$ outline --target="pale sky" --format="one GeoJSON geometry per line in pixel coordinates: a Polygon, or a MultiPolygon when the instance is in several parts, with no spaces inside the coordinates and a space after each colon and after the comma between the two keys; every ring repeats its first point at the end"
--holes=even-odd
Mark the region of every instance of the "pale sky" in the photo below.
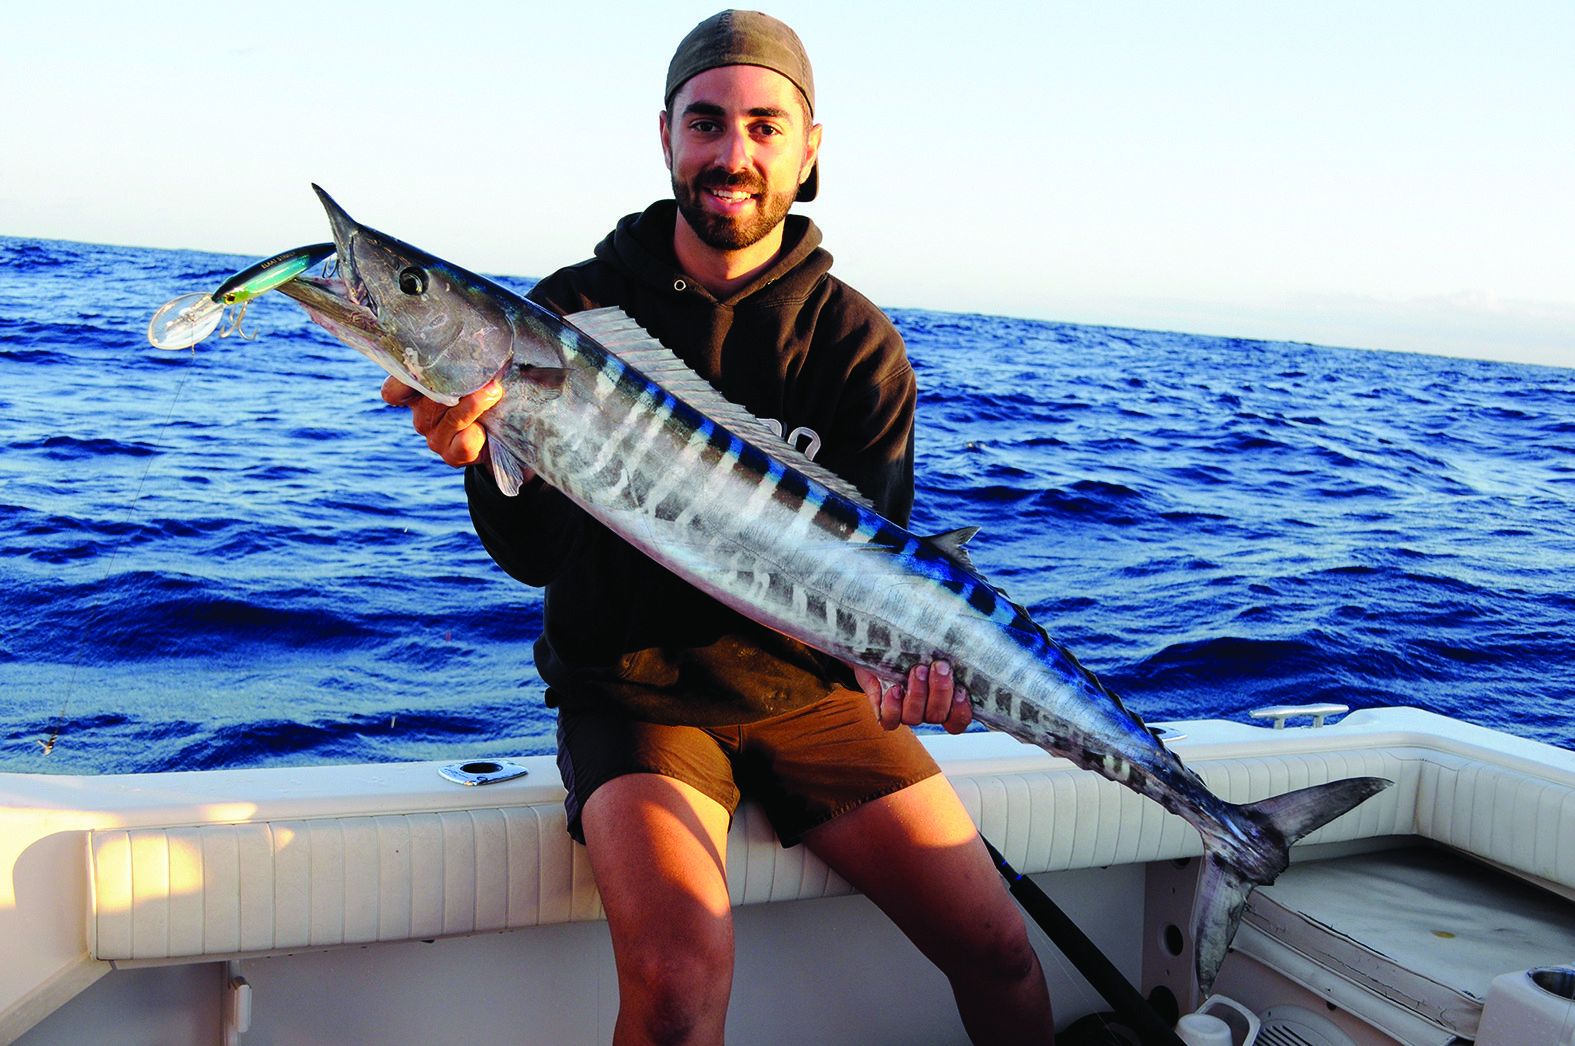
{"type": "MultiPolygon", "coordinates": [[[[1575,4],[1571,0],[1126,2],[1119,0],[883,4],[781,0],[766,8],[795,27],[813,59],[824,140],[820,200],[799,208],[820,224],[841,276],[879,304],[1575,366],[1575,4]]],[[[329,238],[309,182],[318,181],[356,218],[478,272],[535,277],[584,257],[619,217],[669,193],[656,130],[666,65],[680,37],[718,7],[712,2],[361,2],[265,5],[58,1],[9,19],[0,44],[0,234],[264,255],[329,238]]]]}

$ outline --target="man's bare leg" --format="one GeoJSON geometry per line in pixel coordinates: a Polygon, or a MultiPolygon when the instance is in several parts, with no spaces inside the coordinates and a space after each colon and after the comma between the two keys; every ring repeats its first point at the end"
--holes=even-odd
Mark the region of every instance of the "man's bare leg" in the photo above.
{"type": "Polygon", "coordinates": [[[842,815],[804,835],[804,843],[887,914],[950,981],[964,1025],[975,1044],[1049,1046],[1054,1036],[1048,988],[1021,915],[949,781],[938,775],[842,815]]]}
{"type": "Polygon", "coordinates": [[[611,931],[620,995],[620,1007],[613,1040],[616,1046],[722,1043],[733,968],[733,928],[725,874],[727,811],[688,784],[653,774],[636,774],[615,779],[595,790],[581,816],[589,855],[611,931]]]}

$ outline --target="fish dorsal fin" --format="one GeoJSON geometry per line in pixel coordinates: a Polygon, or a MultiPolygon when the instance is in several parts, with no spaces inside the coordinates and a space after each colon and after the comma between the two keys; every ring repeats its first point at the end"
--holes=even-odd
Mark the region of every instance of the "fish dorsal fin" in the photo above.
{"type": "Polygon", "coordinates": [[[726,397],[618,307],[606,307],[563,316],[564,320],[679,400],[782,462],[858,505],[873,509],[872,503],[849,482],[811,460],[781,436],[772,423],[763,421],[726,397]]]}
{"type": "Polygon", "coordinates": [[[976,525],[956,529],[928,537],[924,540],[932,547],[971,572],[976,572],[965,546],[981,530],[976,525]]]}

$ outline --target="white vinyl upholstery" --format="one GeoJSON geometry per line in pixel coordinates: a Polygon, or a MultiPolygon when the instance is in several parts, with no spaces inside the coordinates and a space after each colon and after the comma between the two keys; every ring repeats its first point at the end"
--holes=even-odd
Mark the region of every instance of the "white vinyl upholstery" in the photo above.
{"type": "MultiPolygon", "coordinates": [[[[599,918],[601,911],[583,849],[569,841],[558,796],[518,805],[161,827],[101,828],[89,832],[92,955],[109,960],[174,960],[457,935],[599,918]]],[[[1397,784],[1306,840],[1324,842],[1418,834],[1556,883],[1575,887],[1575,841],[1535,829],[1538,824],[1567,823],[1575,812],[1575,788],[1420,748],[1391,746],[1188,761],[1223,798],[1240,803],[1320,782],[1361,775],[1386,776],[1397,784]]],[[[1185,822],[1126,789],[1058,760],[1042,759],[1025,769],[996,771],[988,761],[959,762],[947,772],[980,829],[1020,871],[1030,873],[1177,858],[1202,853],[1200,835],[1185,822]]],[[[782,849],[759,809],[745,804],[734,821],[727,855],[734,903],[738,905],[848,894],[850,887],[803,848],[782,849]]]]}
{"type": "Polygon", "coordinates": [[[1563,829],[1575,822],[1575,789],[1567,783],[1488,763],[1452,756],[1435,756],[1422,763],[1415,813],[1415,832],[1423,837],[1483,859],[1524,876],[1534,877],[1565,891],[1575,891],[1575,834],[1563,829]]]}
{"type": "Polygon", "coordinates": [[[90,835],[96,957],[138,959],[278,951],[389,940],[422,939],[600,917],[600,907],[583,850],[572,845],[564,829],[561,807],[519,807],[183,827],[97,830],[90,835]]]}

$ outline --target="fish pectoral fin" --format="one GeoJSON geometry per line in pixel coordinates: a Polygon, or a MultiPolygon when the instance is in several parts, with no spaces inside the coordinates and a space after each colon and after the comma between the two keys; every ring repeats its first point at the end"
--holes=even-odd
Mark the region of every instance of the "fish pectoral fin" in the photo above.
{"type": "Polygon", "coordinates": [[[502,494],[511,497],[516,496],[525,482],[524,466],[497,438],[489,438],[487,442],[488,462],[494,481],[502,494]]]}

